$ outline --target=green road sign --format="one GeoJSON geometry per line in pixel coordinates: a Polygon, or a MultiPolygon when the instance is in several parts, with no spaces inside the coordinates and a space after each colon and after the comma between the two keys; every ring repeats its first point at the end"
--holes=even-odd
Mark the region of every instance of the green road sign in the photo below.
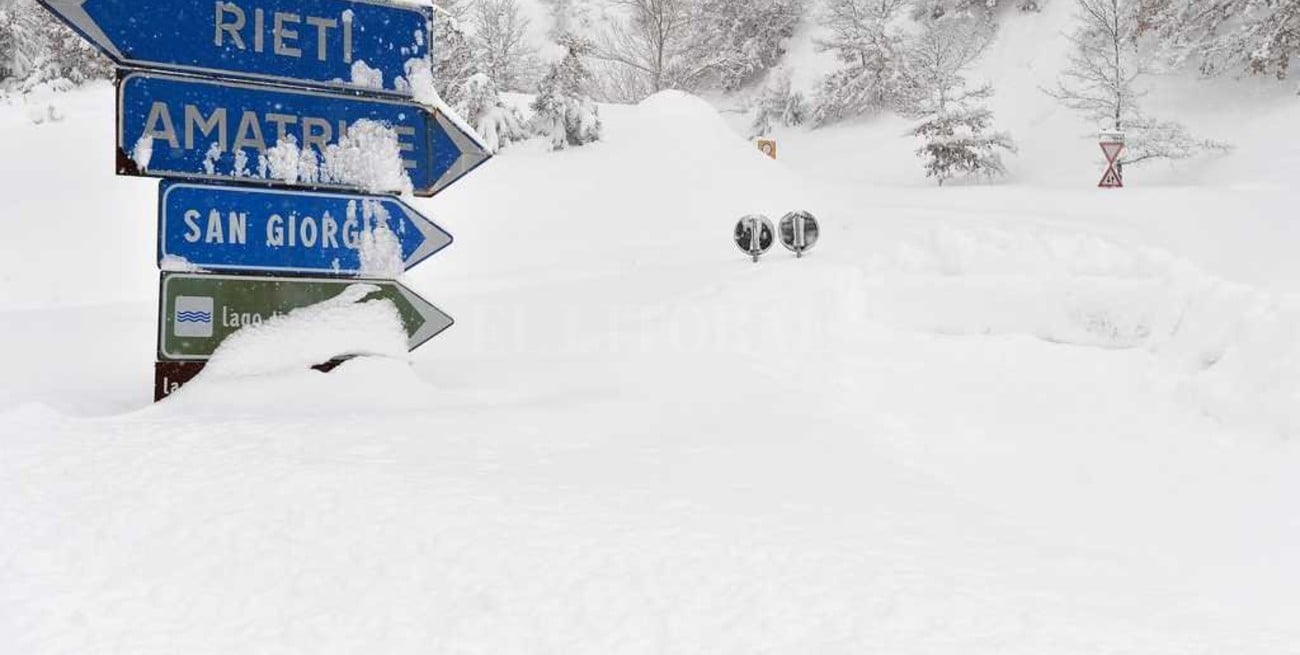
{"type": "Polygon", "coordinates": [[[352,280],[235,276],[181,273],[164,273],[161,280],[158,355],[160,361],[192,361],[208,359],[224,339],[244,326],[259,324],[296,309],[316,304],[335,297],[354,284],[372,285],[378,288],[369,298],[387,298],[397,307],[408,334],[410,350],[414,350],[452,325],[453,319],[397,282],[389,280],[352,280]]]}

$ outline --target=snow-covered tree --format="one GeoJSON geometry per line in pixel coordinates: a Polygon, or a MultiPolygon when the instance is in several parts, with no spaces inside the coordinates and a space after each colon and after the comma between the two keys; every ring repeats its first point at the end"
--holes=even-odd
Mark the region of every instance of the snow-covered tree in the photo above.
{"type": "Polygon", "coordinates": [[[458,100],[454,106],[455,112],[468,121],[481,137],[489,153],[496,153],[509,144],[527,138],[528,134],[524,128],[522,118],[517,111],[505,105],[501,100],[495,84],[487,74],[479,73],[466,80],[457,94],[458,100]]]}
{"type": "Polygon", "coordinates": [[[992,129],[992,112],[980,103],[992,95],[992,88],[987,85],[968,90],[964,72],[978,57],[989,42],[991,26],[981,19],[950,14],[941,17],[925,19],[922,31],[909,52],[910,66],[922,96],[910,113],[921,115],[921,122],[908,133],[926,141],[916,152],[924,160],[927,176],[936,178],[940,185],[958,174],[991,177],[1006,174],[1000,152],[1015,152],[1015,146],[1009,135],[992,129]]]}
{"type": "Polygon", "coordinates": [[[1067,106],[1081,113],[1101,129],[1124,132],[1127,146],[1120,162],[1121,167],[1155,159],[1178,159],[1190,157],[1202,151],[1227,149],[1224,144],[1193,138],[1181,124],[1148,116],[1139,105],[1145,93],[1138,85],[1149,70],[1147,64],[1151,57],[1142,48],[1141,32],[1143,25],[1140,0],[1075,0],[1078,11],[1078,27],[1069,37],[1074,47],[1056,88],[1048,92],[1067,106]]]}
{"type": "Polygon", "coordinates": [[[434,31],[432,53],[434,86],[443,100],[453,105],[459,100],[458,95],[467,80],[478,72],[474,44],[464,26],[463,19],[466,9],[460,0],[440,0],[435,6],[434,31]]]}
{"type": "Polygon", "coordinates": [[[816,43],[820,50],[833,52],[843,67],[824,78],[813,108],[812,118],[819,126],[844,118],[883,110],[894,109],[912,104],[915,86],[907,69],[905,34],[895,23],[911,0],[828,0],[821,22],[830,35],[816,43]]]}
{"type": "Polygon", "coordinates": [[[1039,11],[1046,0],[915,0],[915,14],[921,18],[938,18],[943,16],[960,15],[970,16],[975,15],[990,15],[1000,7],[1013,5],[1023,11],[1039,11]]]}
{"type": "Polygon", "coordinates": [[[534,85],[540,64],[537,58],[536,49],[527,39],[530,21],[522,14],[517,0],[478,0],[471,10],[469,21],[472,25],[474,47],[479,72],[486,74],[500,90],[521,91],[534,85]]]}
{"type": "Polygon", "coordinates": [[[1195,61],[1205,74],[1216,74],[1228,71],[1242,71],[1254,74],[1272,74],[1281,79],[1286,78],[1292,60],[1300,54],[1300,0],[1161,0],[1156,6],[1150,23],[1166,42],[1169,53],[1176,63],[1195,61]]]}
{"type": "Polygon", "coordinates": [[[10,87],[27,88],[44,82],[61,81],[71,84],[78,84],[95,79],[109,79],[114,70],[110,61],[32,0],[15,0],[0,8],[0,83],[10,87]]]}
{"type": "Polygon", "coordinates": [[[804,15],[806,0],[699,0],[699,20],[693,24],[696,38],[707,45],[705,51],[709,56],[708,64],[715,85],[727,91],[736,89],[777,64],[785,52],[785,44],[804,15]]]}
{"type": "Polygon", "coordinates": [[[579,146],[595,142],[601,138],[602,126],[597,105],[591,98],[592,76],[585,63],[585,58],[590,54],[590,45],[581,39],[570,35],[560,37],[559,43],[567,49],[565,57],[554,64],[542,81],[532,108],[535,112],[533,120],[536,132],[550,137],[553,149],[560,150],[570,146],[579,146]]]}
{"type": "Polygon", "coordinates": [[[543,0],[549,6],[552,19],[548,34],[554,41],[565,35],[587,33],[592,24],[590,0],[543,0]]]}
{"type": "Polygon", "coordinates": [[[807,119],[807,107],[802,94],[792,91],[790,70],[782,68],[774,70],[750,109],[751,117],[750,136],[757,137],[769,134],[774,125],[794,126],[802,124],[807,119]]]}

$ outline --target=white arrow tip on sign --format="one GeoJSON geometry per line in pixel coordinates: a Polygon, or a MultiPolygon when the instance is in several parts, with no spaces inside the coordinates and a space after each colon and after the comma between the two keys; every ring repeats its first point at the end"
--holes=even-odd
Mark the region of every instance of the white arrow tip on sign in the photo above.
{"type": "Polygon", "coordinates": [[[408,341],[408,347],[413,350],[430,340],[453,325],[455,321],[439,309],[402,285],[398,282],[396,286],[400,294],[413,306],[423,319],[424,323],[411,335],[408,341]]]}
{"type": "Polygon", "coordinates": [[[426,259],[449,246],[453,241],[453,237],[437,225],[402,202],[398,201],[397,203],[404,215],[406,220],[416,228],[423,236],[423,240],[416,250],[405,260],[408,268],[426,259]]]}

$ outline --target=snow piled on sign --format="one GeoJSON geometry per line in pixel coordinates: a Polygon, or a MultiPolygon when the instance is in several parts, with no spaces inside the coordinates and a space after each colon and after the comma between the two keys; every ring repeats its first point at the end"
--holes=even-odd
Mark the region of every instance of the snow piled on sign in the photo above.
{"type": "Polygon", "coordinates": [[[374,285],[356,283],[335,298],[242,328],[223,341],[212,357],[201,377],[209,380],[247,377],[294,370],[303,370],[336,358],[356,356],[378,356],[404,360],[408,357],[407,334],[396,306],[387,299],[366,299],[380,290],[374,285]]]}
{"type": "Polygon", "coordinates": [[[370,67],[364,60],[357,60],[353,62],[351,70],[351,81],[353,85],[367,88],[383,90],[384,86],[383,72],[378,69],[370,67]]]}
{"type": "Polygon", "coordinates": [[[154,140],[151,136],[146,135],[141,137],[134,146],[132,150],[131,158],[141,170],[147,170],[152,159],[154,140]]]}
{"type": "Polygon", "coordinates": [[[360,203],[361,214],[360,221],[357,215],[358,204],[355,200],[348,204],[347,220],[364,226],[359,236],[358,251],[361,264],[362,277],[394,279],[401,276],[406,269],[400,240],[388,224],[392,218],[382,202],[374,200],[365,200],[360,203]]]}
{"type": "Polygon", "coordinates": [[[346,185],[374,193],[411,192],[413,185],[404,166],[399,140],[395,130],[389,125],[364,118],[354,123],[337,143],[328,145],[323,154],[309,147],[302,147],[294,135],[287,135],[258,157],[258,177],[291,183],[346,185]]]}
{"type": "Polygon", "coordinates": [[[441,113],[465,134],[474,140],[484,151],[489,150],[474,128],[442,99],[435,86],[431,62],[426,58],[409,59],[405,65],[407,77],[398,81],[398,88],[410,90],[414,101],[441,113]]]}

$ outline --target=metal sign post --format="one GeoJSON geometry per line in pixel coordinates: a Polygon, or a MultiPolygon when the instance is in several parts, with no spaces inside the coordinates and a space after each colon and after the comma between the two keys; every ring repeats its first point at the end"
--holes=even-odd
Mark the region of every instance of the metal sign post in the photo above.
{"type": "Polygon", "coordinates": [[[373,276],[407,271],[450,245],[454,238],[396,197],[314,192],[255,187],[221,186],[180,182],[162,182],[159,194],[159,267],[196,267],[204,270],[337,276],[373,276]],[[400,267],[389,261],[372,261],[384,256],[400,259],[400,267]]]}
{"type": "Polygon", "coordinates": [[[417,196],[432,196],[476,168],[490,157],[478,140],[441,113],[409,101],[184,77],[133,71],[118,81],[117,173],[125,175],[233,182],[260,182],[282,186],[399,192],[400,188],[373,189],[374,185],[400,176],[392,173],[375,180],[364,168],[375,165],[356,143],[346,149],[353,157],[337,148],[361,120],[389,127],[396,137],[404,168],[417,196]],[[270,151],[289,147],[276,155],[270,151]]]}

